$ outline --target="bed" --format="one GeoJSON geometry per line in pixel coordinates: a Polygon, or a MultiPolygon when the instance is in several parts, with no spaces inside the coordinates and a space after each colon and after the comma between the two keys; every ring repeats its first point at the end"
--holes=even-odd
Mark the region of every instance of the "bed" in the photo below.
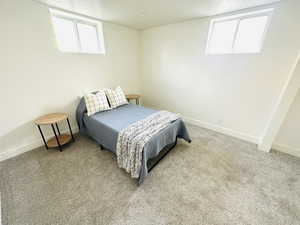
{"type": "MultiPolygon", "coordinates": [[[[82,98],[76,110],[76,118],[80,133],[89,137],[96,141],[101,147],[116,154],[116,145],[119,132],[126,128],[128,126],[158,111],[152,109],[133,104],[126,104],[114,109],[97,113],[91,116],[87,116],[85,103],[83,98],[82,98]]],[[[139,185],[143,182],[148,173],[158,162],[163,157],[177,144],[177,138],[181,138],[189,142],[191,142],[187,129],[182,119],[177,119],[150,139],[143,148],[142,165],[138,181],[139,185]],[[152,166],[148,163],[153,161],[152,166]]]]}

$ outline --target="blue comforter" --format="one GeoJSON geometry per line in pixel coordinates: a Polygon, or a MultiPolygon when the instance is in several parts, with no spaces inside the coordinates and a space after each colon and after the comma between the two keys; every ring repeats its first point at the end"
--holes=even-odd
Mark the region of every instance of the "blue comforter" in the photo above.
{"type": "MultiPolygon", "coordinates": [[[[87,116],[85,103],[83,98],[82,98],[77,108],[76,115],[77,122],[81,133],[89,136],[108,150],[116,154],[116,146],[119,132],[131,124],[143,119],[157,111],[155,110],[132,104],[127,104],[111,110],[97,113],[91,116],[87,116]]],[[[190,138],[184,123],[180,118],[172,123],[166,128],[160,131],[158,134],[154,135],[144,147],[142,167],[139,178],[139,183],[142,183],[148,172],[147,165],[148,160],[157,156],[164,147],[175,142],[177,137],[182,138],[190,143],[190,138]]]]}

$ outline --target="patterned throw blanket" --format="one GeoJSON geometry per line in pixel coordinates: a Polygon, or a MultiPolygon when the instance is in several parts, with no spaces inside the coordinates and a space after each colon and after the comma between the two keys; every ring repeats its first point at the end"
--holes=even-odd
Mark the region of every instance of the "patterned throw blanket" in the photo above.
{"type": "Polygon", "coordinates": [[[132,178],[138,178],[139,176],[142,163],[142,155],[144,146],[150,138],[166,127],[172,122],[178,119],[179,117],[178,115],[170,112],[164,111],[160,111],[153,114],[142,120],[136,122],[132,124],[120,132],[118,138],[116,151],[117,155],[118,166],[125,169],[129,173],[130,173],[132,178]]]}

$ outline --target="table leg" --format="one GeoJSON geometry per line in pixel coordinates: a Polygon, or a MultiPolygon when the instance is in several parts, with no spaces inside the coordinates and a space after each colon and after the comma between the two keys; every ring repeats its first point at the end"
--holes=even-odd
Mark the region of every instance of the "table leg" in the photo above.
{"type": "Polygon", "coordinates": [[[59,135],[61,135],[59,128],[57,123],[55,123],[57,130],[59,135]]]}
{"type": "Polygon", "coordinates": [[[70,133],[73,141],[75,141],[75,138],[74,138],[70,124],[69,120],[67,117],[67,122],[69,127],[70,133]]]}
{"type": "Polygon", "coordinates": [[[61,146],[57,135],[54,127],[52,123],[51,126],[55,135],[55,137],[59,147],[59,150],[62,151],[62,147],[61,146]]]}
{"type": "Polygon", "coordinates": [[[48,148],[48,146],[45,139],[41,129],[40,126],[41,125],[37,125],[40,133],[41,135],[46,148],[47,150],[48,148]]]}

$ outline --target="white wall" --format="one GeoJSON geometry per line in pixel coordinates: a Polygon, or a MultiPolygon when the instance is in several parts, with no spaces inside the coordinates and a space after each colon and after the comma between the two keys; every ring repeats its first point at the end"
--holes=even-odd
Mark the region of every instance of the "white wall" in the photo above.
{"type": "Polygon", "coordinates": [[[93,90],[104,87],[114,87],[120,84],[126,92],[140,93],[139,70],[139,32],[125,27],[104,23],[104,35],[107,55],[70,54],[59,52],[56,47],[56,43],[47,7],[29,0],[0,0],[0,100],[2,104],[0,118],[0,158],[6,157],[9,151],[28,149],[37,145],[41,139],[37,129],[32,122],[38,116],[47,113],[59,111],[71,113],[73,126],[75,127],[74,112],[80,96],[84,90],[93,90]]]}
{"type": "Polygon", "coordinates": [[[205,55],[205,51],[210,18],[193,20],[149,29],[142,32],[142,84],[143,102],[149,106],[180,112],[184,116],[190,118],[196,123],[208,127],[252,141],[257,142],[261,136],[276,102],[287,78],[290,69],[300,46],[300,31],[299,27],[300,15],[300,0],[287,0],[282,2],[276,7],[270,28],[268,32],[262,52],[258,54],[226,55],[205,55]]]}
{"type": "Polygon", "coordinates": [[[267,124],[264,131],[259,143],[258,147],[260,150],[269,152],[270,151],[282,124],[283,124],[286,117],[293,102],[297,95],[300,85],[300,51],[294,62],[290,70],[290,72],[283,88],[275,106],[267,124]]]}
{"type": "Polygon", "coordinates": [[[286,117],[284,122],[281,127],[279,132],[277,135],[274,145],[274,149],[280,150],[289,153],[300,156],[300,91],[298,91],[298,94],[293,103],[286,117]]]}

